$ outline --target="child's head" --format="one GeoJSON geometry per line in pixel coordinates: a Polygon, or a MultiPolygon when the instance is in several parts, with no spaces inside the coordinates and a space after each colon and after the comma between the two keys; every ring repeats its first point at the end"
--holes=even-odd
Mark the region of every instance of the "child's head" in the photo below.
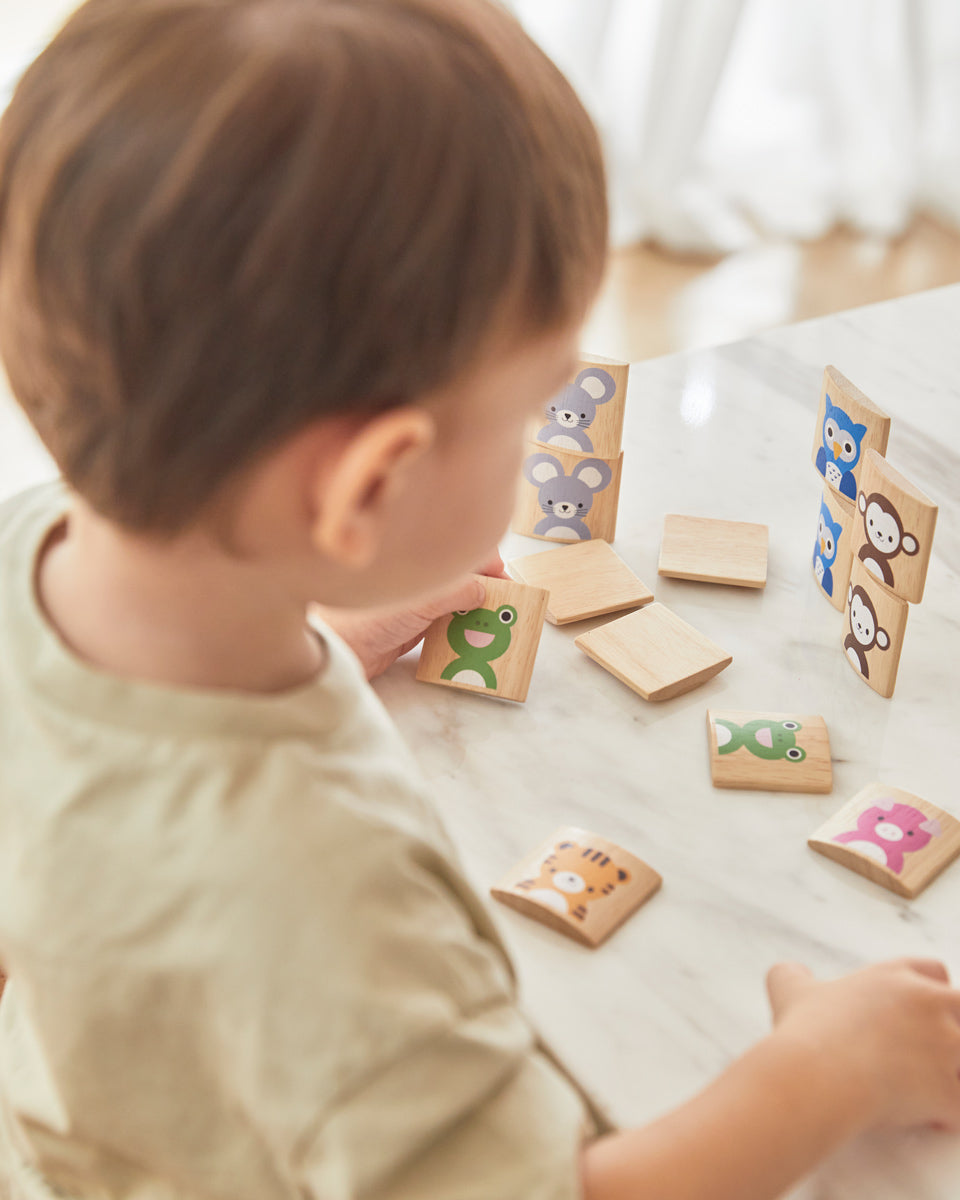
{"type": "Polygon", "coordinates": [[[140,536],[177,536],[225,510],[255,512],[247,549],[264,535],[291,555],[303,548],[288,521],[295,512],[329,568],[333,603],[375,601],[404,592],[402,561],[419,556],[420,583],[435,583],[466,567],[498,537],[510,510],[524,422],[570,369],[576,333],[602,271],[606,233],[601,157],[594,130],[568,84],[509,16],[487,0],[88,0],[27,72],[0,124],[0,349],[15,393],[76,493],[99,515],[140,536]]]}

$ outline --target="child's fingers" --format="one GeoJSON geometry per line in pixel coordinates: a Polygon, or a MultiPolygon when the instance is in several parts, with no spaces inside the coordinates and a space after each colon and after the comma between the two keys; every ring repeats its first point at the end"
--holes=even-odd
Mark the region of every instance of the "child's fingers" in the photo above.
{"type": "Polygon", "coordinates": [[[506,572],[504,563],[502,558],[498,551],[494,551],[489,559],[475,573],[493,578],[511,579],[506,572]]]}
{"type": "Polygon", "coordinates": [[[794,962],[785,962],[774,965],[769,971],[766,978],[766,985],[769,999],[775,1019],[803,992],[807,990],[814,982],[812,972],[804,965],[794,962]]]}
{"type": "Polygon", "coordinates": [[[941,961],[929,959],[907,958],[902,960],[904,965],[919,974],[939,982],[949,984],[950,978],[948,970],[941,961]]]}
{"type": "Polygon", "coordinates": [[[423,604],[417,611],[428,621],[451,612],[474,609],[483,606],[485,598],[485,590],[481,581],[469,576],[456,588],[423,604]]]}

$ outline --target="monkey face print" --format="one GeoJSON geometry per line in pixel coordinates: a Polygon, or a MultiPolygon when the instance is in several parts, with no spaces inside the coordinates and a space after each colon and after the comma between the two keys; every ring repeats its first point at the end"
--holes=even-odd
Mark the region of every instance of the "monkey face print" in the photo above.
{"type": "Polygon", "coordinates": [[[960,853],[960,821],[929,802],[901,789],[874,783],[865,787],[807,841],[811,848],[901,896],[913,898],[960,853]]]}
{"type": "Polygon", "coordinates": [[[860,560],[855,559],[847,594],[847,618],[843,643],[844,652],[850,664],[873,690],[886,697],[893,695],[909,607],[907,603],[891,593],[874,579],[860,560]]]}
{"type": "Polygon", "coordinates": [[[904,600],[918,602],[922,599],[938,512],[937,506],[875,452],[869,452],[864,467],[862,486],[858,499],[857,557],[871,575],[904,600]]]}
{"type": "Polygon", "coordinates": [[[833,366],[825,369],[813,451],[813,462],[831,490],[850,500],[856,500],[864,457],[871,448],[885,454],[891,420],[833,366]]]}

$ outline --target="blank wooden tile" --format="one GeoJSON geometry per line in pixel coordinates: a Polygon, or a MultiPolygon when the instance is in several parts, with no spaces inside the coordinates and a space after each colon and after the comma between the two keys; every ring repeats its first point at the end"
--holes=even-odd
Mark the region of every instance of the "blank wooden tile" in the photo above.
{"type": "Polygon", "coordinates": [[[832,764],[828,732],[824,719],[820,716],[748,711],[707,710],[707,729],[712,782],[715,787],[805,793],[826,793],[832,791],[832,764]]]}
{"type": "Polygon", "coordinates": [[[653,592],[643,584],[609,545],[601,539],[593,539],[519,558],[509,564],[510,571],[523,582],[549,590],[546,618],[550,622],[559,625],[629,608],[640,607],[653,601],[653,592]]]}
{"type": "Polygon", "coordinates": [[[609,542],[615,538],[622,460],[623,456],[609,459],[580,455],[557,449],[547,449],[531,441],[523,466],[523,473],[513,527],[518,533],[547,540],[570,542],[600,538],[609,542]]]}
{"type": "Polygon", "coordinates": [[[766,525],[669,514],[665,518],[658,571],[661,576],[761,589],[766,583],[769,533],[766,525]]]}
{"type": "Polygon", "coordinates": [[[417,680],[518,701],[526,699],[544,621],[548,594],[545,590],[506,580],[479,577],[486,588],[484,607],[443,616],[431,625],[424,639],[417,675],[417,680]]]}
{"type": "Polygon", "coordinates": [[[854,541],[857,518],[856,504],[825,485],[821,498],[813,554],[813,573],[818,586],[834,607],[841,611],[845,609],[854,553],[854,541]]]}
{"type": "Polygon", "coordinates": [[[864,788],[807,840],[811,848],[899,895],[914,898],[960,854],[960,823],[953,816],[929,802],[901,789],[874,783],[864,788]]]}
{"type": "Polygon", "coordinates": [[[561,828],[513,868],[500,883],[491,888],[491,895],[508,906],[594,949],[658,890],[662,882],[661,876],[644,862],[621,847],[595,834],[573,826],[561,828]]]}
{"type": "Polygon", "coordinates": [[[620,454],[629,368],[627,363],[598,356],[591,356],[581,359],[570,382],[546,404],[544,414],[538,419],[531,436],[544,446],[610,459],[617,458],[620,454]]]}
{"type": "Polygon", "coordinates": [[[693,689],[719,673],[732,662],[732,657],[661,603],[655,603],[581,635],[574,642],[583,652],[644,698],[651,701],[666,700],[693,689]]]}
{"type": "Polygon", "coordinates": [[[851,574],[843,635],[843,649],[850,664],[875,691],[887,698],[893,696],[910,604],[891,593],[868,572],[864,563],[855,558],[851,574]]]}
{"type": "Polygon", "coordinates": [[[918,602],[922,599],[939,508],[879,454],[871,450],[866,453],[857,505],[859,519],[856,531],[856,555],[870,572],[898,596],[908,601],[918,602]]]}
{"type": "Polygon", "coordinates": [[[824,373],[812,458],[817,469],[831,487],[849,499],[856,501],[864,456],[869,448],[885,454],[889,435],[890,417],[875,405],[834,367],[827,366],[824,373]]]}

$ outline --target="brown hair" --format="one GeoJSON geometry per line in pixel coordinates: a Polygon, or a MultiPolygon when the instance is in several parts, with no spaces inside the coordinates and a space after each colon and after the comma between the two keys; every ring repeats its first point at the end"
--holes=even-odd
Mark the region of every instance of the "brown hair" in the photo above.
{"type": "Polygon", "coordinates": [[[28,70],[0,123],[0,348],[14,392],[72,486],[102,514],[134,530],[170,533],[189,525],[233,473],[312,419],[345,410],[374,411],[447,382],[472,363],[507,310],[519,340],[579,316],[597,283],[605,254],[606,213],[601,155],[594,129],[566,80],[506,13],[489,0],[88,0],[28,70]]]}

